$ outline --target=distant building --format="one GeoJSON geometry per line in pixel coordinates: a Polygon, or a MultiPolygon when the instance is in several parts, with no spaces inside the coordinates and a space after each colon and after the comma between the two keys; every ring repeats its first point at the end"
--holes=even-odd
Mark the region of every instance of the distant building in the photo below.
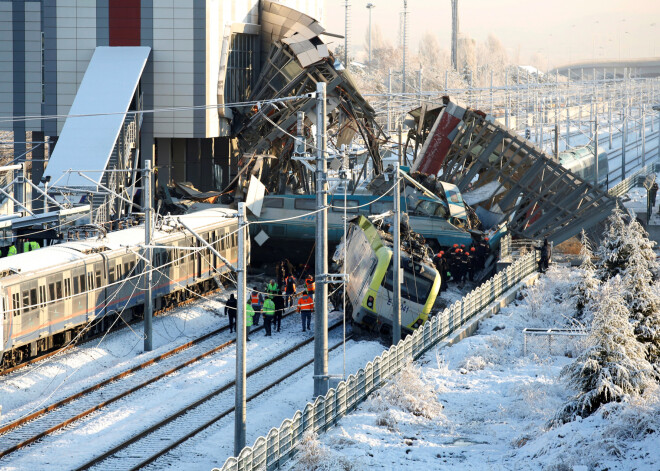
{"type": "MultiPolygon", "coordinates": [[[[34,141],[50,136],[54,142],[60,137],[84,76],[97,47],[120,47],[143,46],[150,48],[145,66],[137,69],[139,81],[128,108],[134,110],[184,108],[176,111],[145,113],[136,138],[121,131],[111,155],[123,152],[119,139],[125,139],[125,148],[134,153],[124,158],[151,158],[159,168],[159,184],[187,180],[202,190],[221,188],[231,177],[231,144],[230,140],[231,112],[217,105],[246,100],[272,42],[280,38],[279,34],[288,18],[277,16],[278,2],[251,0],[68,0],[16,1],[0,0],[0,129],[14,131],[16,156],[24,153],[26,132],[32,132],[34,141]],[[57,118],[1,121],[9,117],[54,115],[57,118]]],[[[323,0],[282,0],[281,4],[295,8],[319,21],[323,20],[323,0]]],[[[33,182],[38,180],[43,170],[35,161],[33,182]]],[[[85,155],[80,155],[77,163],[84,167],[85,155]]],[[[98,89],[99,96],[115,91],[98,89]]],[[[114,66],[123,67],[119,60],[114,66]]]]}

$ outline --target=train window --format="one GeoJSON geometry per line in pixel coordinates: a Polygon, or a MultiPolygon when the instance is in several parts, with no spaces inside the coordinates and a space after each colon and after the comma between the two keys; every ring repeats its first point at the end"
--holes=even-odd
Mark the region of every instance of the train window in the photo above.
{"type": "Polygon", "coordinates": [[[129,276],[130,272],[129,264],[130,263],[126,262],[124,264],[124,272],[125,276],[129,276]]]}
{"type": "Polygon", "coordinates": [[[136,275],[135,270],[134,272],[135,263],[136,262],[132,261],[130,263],[130,272],[134,275],[136,275]]]}
{"type": "Polygon", "coordinates": [[[62,282],[60,281],[56,281],[55,285],[56,295],[58,300],[62,300],[61,299],[63,296],[62,286],[62,282]]]}
{"type": "Polygon", "coordinates": [[[80,292],[83,293],[86,291],[85,280],[85,275],[80,275],[79,278],[80,292]]]}
{"type": "Polygon", "coordinates": [[[67,299],[68,298],[71,296],[71,282],[69,278],[66,278],[64,281],[64,295],[67,299]]]}
{"type": "Polygon", "coordinates": [[[55,284],[53,283],[51,283],[48,285],[49,289],[49,301],[53,301],[56,299],[55,292],[55,284]]]}
{"type": "Polygon", "coordinates": [[[372,214],[381,214],[386,212],[392,210],[393,206],[393,202],[389,202],[380,201],[376,202],[375,202],[370,205],[370,210],[372,214]]]}
{"type": "Polygon", "coordinates": [[[101,270],[96,270],[95,273],[95,279],[96,283],[95,286],[97,287],[101,287],[102,285],[102,283],[101,270]]]}
{"type": "Polygon", "coordinates": [[[13,313],[14,317],[20,315],[20,294],[15,292],[12,296],[12,305],[13,313]]]}
{"type": "Polygon", "coordinates": [[[118,280],[122,279],[122,267],[121,263],[118,263],[116,267],[116,271],[117,279],[118,280]]]}
{"type": "Polygon", "coordinates": [[[268,208],[283,208],[284,204],[284,199],[282,198],[266,198],[263,203],[263,207],[268,208]]]}
{"type": "Polygon", "coordinates": [[[112,267],[108,269],[108,283],[110,284],[114,283],[115,279],[115,269],[116,268],[112,267]]]}
{"type": "Polygon", "coordinates": [[[312,198],[296,198],[294,204],[294,208],[296,209],[307,210],[313,210],[317,209],[316,202],[316,200],[312,198]]]}
{"type": "Polygon", "coordinates": [[[43,307],[44,307],[47,301],[46,292],[46,287],[44,286],[39,286],[40,306],[43,307]]]}
{"type": "Polygon", "coordinates": [[[32,309],[34,309],[38,307],[37,289],[35,288],[34,288],[30,290],[30,305],[32,309]]]}
{"type": "Polygon", "coordinates": [[[336,212],[343,212],[345,207],[347,208],[346,213],[357,213],[358,211],[357,206],[359,206],[359,202],[356,200],[349,200],[351,199],[346,200],[346,205],[344,205],[344,199],[334,199],[331,203],[333,207],[332,210],[336,212]]]}
{"type": "Polygon", "coordinates": [[[23,314],[26,314],[28,311],[30,303],[29,302],[30,298],[29,297],[29,292],[28,290],[24,290],[23,293],[22,302],[23,300],[23,314]]]}
{"type": "Polygon", "coordinates": [[[89,290],[93,290],[94,288],[94,278],[92,273],[88,273],[87,275],[88,279],[88,288],[89,290]]]}
{"type": "Polygon", "coordinates": [[[80,293],[79,284],[79,278],[75,276],[73,278],[73,294],[76,295],[80,293]]]}

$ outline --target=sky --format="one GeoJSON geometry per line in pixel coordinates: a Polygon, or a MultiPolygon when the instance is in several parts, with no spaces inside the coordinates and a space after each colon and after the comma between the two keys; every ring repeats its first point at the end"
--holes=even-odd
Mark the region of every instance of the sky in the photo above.
{"type": "MultiPolygon", "coordinates": [[[[501,40],[512,58],[518,56],[522,64],[528,62],[536,55],[544,56],[548,67],[584,60],[660,57],[660,0],[648,0],[459,0],[460,31],[479,41],[483,41],[491,33],[501,40]]],[[[359,58],[359,50],[366,50],[366,38],[369,20],[366,4],[373,2],[372,19],[396,46],[398,41],[399,15],[403,10],[403,0],[349,0],[351,30],[349,34],[352,49],[359,58]]],[[[408,0],[409,50],[416,53],[420,37],[427,31],[435,33],[442,47],[449,50],[451,30],[451,0],[408,0]]],[[[324,26],[330,31],[344,35],[345,0],[325,0],[324,26]]]]}

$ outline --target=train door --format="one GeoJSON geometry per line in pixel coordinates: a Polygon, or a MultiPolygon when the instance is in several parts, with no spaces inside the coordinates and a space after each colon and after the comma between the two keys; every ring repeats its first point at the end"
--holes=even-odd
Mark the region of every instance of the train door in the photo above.
{"type": "Polygon", "coordinates": [[[63,299],[64,313],[73,314],[73,301],[72,294],[73,296],[72,276],[72,272],[69,270],[63,273],[63,299]]]}
{"type": "Polygon", "coordinates": [[[41,325],[45,325],[49,323],[48,312],[47,282],[45,278],[39,278],[38,283],[37,289],[38,301],[38,313],[41,325]]]}
{"type": "Polygon", "coordinates": [[[11,321],[11,335],[14,339],[22,332],[21,313],[21,298],[18,285],[14,285],[10,291],[11,295],[11,304],[10,309],[11,321]]]}
{"type": "Polygon", "coordinates": [[[94,267],[94,263],[90,263],[85,265],[85,274],[86,278],[85,280],[86,284],[85,286],[86,290],[87,304],[87,319],[90,320],[97,316],[97,308],[98,292],[96,291],[94,267]]]}
{"type": "Polygon", "coordinates": [[[8,328],[9,330],[9,318],[5,309],[6,304],[4,300],[4,296],[0,296],[0,333],[0,366],[2,363],[2,356],[5,349],[5,339],[9,337],[8,328]]]}
{"type": "Polygon", "coordinates": [[[199,248],[194,253],[194,257],[195,263],[194,261],[195,279],[202,277],[202,263],[204,251],[202,243],[196,239],[193,239],[194,247],[199,248]]]}
{"type": "Polygon", "coordinates": [[[84,268],[78,268],[71,271],[72,287],[72,313],[74,316],[78,316],[86,314],[87,310],[86,280],[86,274],[84,268]]]}
{"type": "MultiPolygon", "coordinates": [[[[204,277],[208,277],[211,269],[212,260],[211,256],[211,252],[209,248],[204,244],[199,243],[204,247],[200,252],[202,256],[202,264],[201,275],[204,277]]],[[[206,232],[208,233],[202,235],[203,240],[207,243],[211,242],[210,241],[210,232],[206,232]]]]}
{"type": "Polygon", "coordinates": [[[65,313],[64,310],[63,294],[64,294],[63,290],[62,273],[51,275],[46,277],[48,302],[48,316],[50,322],[55,322],[63,318],[65,313]]]}

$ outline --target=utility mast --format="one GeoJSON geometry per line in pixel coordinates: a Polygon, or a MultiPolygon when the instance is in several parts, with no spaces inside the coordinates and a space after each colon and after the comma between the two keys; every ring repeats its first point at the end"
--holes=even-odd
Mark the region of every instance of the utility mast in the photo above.
{"type": "Polygon", "coordinates": [[[404,0],[404,9],[402,15],[402,50],[403,54],[402,67],[402,93],[406,93],[406,63],[407,41],[407,0],[404,0]]]}
{"type": "Polygon", "coordinates": [[[452,8],[452,31],[451,54],[451,60],[452,68],[456,71],[458,71],[458,36],[459,30],[458,7],[458,0],[451,0],[452,8]]]}
{"type": "Polygon", "coordinates": [[[347,70],[349,66],[348,61],[348,53],[350,45],[349,36],[350,24],[350,20],[349,16],[350,8],[349,0],[345,0],[345,35],[344,40],[345,38],[344,47],[344,65],[347,70]]]}

